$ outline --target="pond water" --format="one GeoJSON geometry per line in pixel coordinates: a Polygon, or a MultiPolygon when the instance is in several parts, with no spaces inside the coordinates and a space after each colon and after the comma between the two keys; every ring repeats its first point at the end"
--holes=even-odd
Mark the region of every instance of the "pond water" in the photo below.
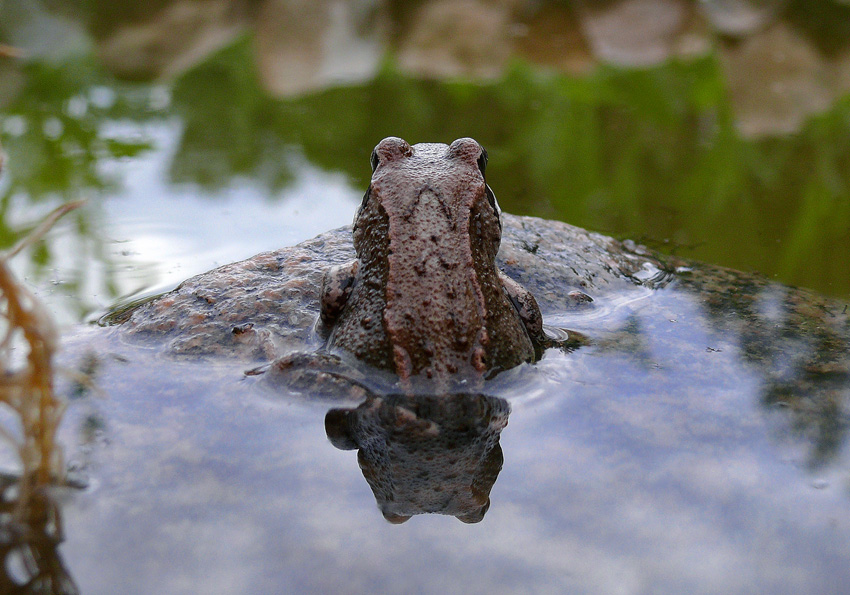
{"type": "Polygon", "coordinates": [[[50,2],[6,0],[0,4],[0,139],[5,157],[0,186],[0,248],[12,245],[57,204],[85,197],[89,201],[12,264],[66,329],[66,365],[80,368],[80,355],[99,349],[98,392],[71,404],[61,433],[68,457],[88,487],[59,494],[65,528],[59,556],[82,593],[452,592],[728,593],[840,593],[850,578],[850,488],[846,442],[848,370],[824,365],[848,350],[841,306],[850,294],[850,6],[837,0],[621,0],[606,2],[316,2],[304,9],[284,1],[159,0],[143,10],[131,2],[50,2]],[[765,334],[745,334],[753,309],[760,314],[758,329],[787,321],[785,288],[760,289],[753,303],[705,307],[705,287],[670,286],[635,302],[612,293],[594,318],[549,310],[546,322],[598,337],[603,330],[624,346],[548,353],[523,389],[493,389],[512,409],[500,439],[505,464],[490,492],[491,506],[483,521],[469,526],[442,514],[415,517],[400,527],[385,522],[354,455],[331,446],[323,426],[328,404],[271,398],[246,386],[244,364],[187,362],[104,338],[106,331],[91,324],[110,308],[159,293],[216,266],[294,244],[350,222],[367,185],[371,148],[390,134],[421,143],[473,136],[489,151],[488,180],[505,212],[561,220],[670,254],[754,273],[824,295],[844,326],[825,336],[823,319],[808,318],[797,341],[789,328],[760,356],[765,334]],[[640,346],[615,333],[632,326],[643,328],[640,346]]]}
{"type": "MultiPolygon", "coordinates": [[[[405,398],[374,416],[371,402],[349,426],[360,452],[343,451],[329,410],[356,407],[358,399],[327,401],[263,385],[244,373],[250,364],[224,352],[193,363],[162,350],[174,333],[153,341],[132,331],[92,329],[69,340],[70,367],[85,368],[110,398],[78,397],[63,426],[75,476],[86,478],[87,488],[65,496],[63,558],[78,582],[94,592],[109,592],[130,573],[137,579],[127,592],[390,592],[405,591],[662,593],[698,592],[840,593],[847,582],[849,463],[846,446],[850,314],[842,304],[723,270],[696,267],[675,281],[655,275],[643,286],[593,287],[600,309],[551,312],[557,300],[545,288],[564,284],[548,243],[541,240],[538,257],[552,267],[543,281],[529,280],[549,324],[586,334],[594,343],[567,353],[549,349],[542,361],[503,373],[485,385],[487,405],[471,395],[405,398]],[[471,524],[460,523],[480,501],[464,497],[466,485],[481,486],[490,507],[471,524]],[[417,516],[396,527],[396,511],[443,513],[417,516]],[[409,414],[441,429],[423,437],[409,414]]],[[[196,318],[202,334],[215,332],[177,297],[167,297],[179,319],[196,318]]],[[[213,273],[182,292],[217,301],[213,273]]],[[[163,321],[140,309],[128,325],[163,321]]],[[[247,320],[264,323],[249,310],[247,320]]]]}
{"type": "MultiPolygon", "coordinates": [[[[264,397],[246,389],[238,366],[191,366],[161,359],[152,371],[148,360],[129,348],[99,370],[101,388],[113,396],[71,409],[66,423],[68,443],[79,443],[86,416],[101,418],[106,428],[71,459],[89,476],[90,486],[64,500],[65,542],[60,549],[66,566],[84,592],[170,593],[381,592],[550,592],[639,593],[712,592],[840,593],[847,581],[848,461],[843,453],[813,472],[808,464],[812,444],[789,431],[791,417],[759,403],[762,381],[719,336],[715,338],[718,352],[704,352],[696,370],[714,360],[730,373],[721,380],[690,371],[656,344],[651,357],[670,371],[643,364],[626,355],[610,358],[579,351],[574,357],[551,355],[532,384],[510,398],[510,419],[499,440],[505,462],[490,492],[490,507],[481,523],[469,525],[445,515],[417,516],[399,527],[386,522],[352,452],[337,450],[328,441],[323,421],[329,405],[264,397]]],[[[705,319],[679,305],[683,333],[706,334],[705,319]]]]}

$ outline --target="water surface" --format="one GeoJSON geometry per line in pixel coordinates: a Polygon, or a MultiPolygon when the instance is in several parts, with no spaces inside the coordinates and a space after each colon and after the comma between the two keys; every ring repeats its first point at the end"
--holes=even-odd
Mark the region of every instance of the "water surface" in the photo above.
{"type": "Polygon", "coordinates": [[[846,301],[850,293],[850,7],[835,0],[540,2],[512,12],[497,3],[314,2],[310,13],[294,14],[281,2],[157,2],[143,10],[133,3],[6,1],[0,5],[0,41],[26,53],[0,51],[0,138],[6,158],[0,184],[0,247],[10,246],[57,204],[82,197],[90,201],[14,264],[67,330],[66,366],[93,370],[99,390],[71,403],[62,434],[70,465],[88,487],[59,495],[66,534],[58,553],[83,593],[445,592],[732,593],[840,593],[848,581],[847,372],[833,364],[846,350],[847,322],[840,305],[800,322],[789,315],[791,298],[812,303],[779,285],[754,287],[743,279],[727,300],[706,300],[707,287],[687,281],[629,296],[607,296],[594,315],[549,311],[546,322],[610,340],[569,354],[553,352],[522,376],[524,388],[492,388],[512,409],[500,439],[505,464],[490,492],[491,506],[481,523],[467,525],[443,515],[418,516],[398,527],[384,521],[353,453],[335,449],[324,434],[327,403],[275,398],[253,388],[240,365],[181,362],[132,345],[107,343],[102,329],[82,327],[113,305],[160,292],[212,267],[299,242],[349,222],[369,181],[368,153],[381,138],[394,134],[414,143],[473,136],[489,150],[488,179],[505,211],[557,219],[682,256],[751,272],[846,301]]]}

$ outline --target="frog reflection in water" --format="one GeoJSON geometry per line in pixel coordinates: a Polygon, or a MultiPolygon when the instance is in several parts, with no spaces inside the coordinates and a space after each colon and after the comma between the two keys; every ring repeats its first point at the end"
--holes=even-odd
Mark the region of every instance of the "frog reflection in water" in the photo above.
{"type": "Polygon", "coordinates": [[[432,513],[451,515],[466,523],[476,523],[482,520],[490,504],[489,493],[502,467],[503,458],[499,440],[501,430],[507,425],[510,406],[504,399],[484,395],[455,393],[447,395],[404,395],[370,396],[359,407],[351,409],[330,409],[325,418],[326,433],[335,447],[342,449],[358,449],[358,462],[385,519],[395,524],[403,523],[415,514],[432,513]]]}
{"type": "MultiPolygon", "coordinates": [[[[400,394],[378,396],[367,391],[366,401],[354,409],[333,409],[326,415],[326,431],[335,447],[358,450],[358,461],[386,519],[398,524],[423,511],[450,514],[465,522],[480,522],[489,506],[489,492],[503,464],[498,434],[506,426],[510,407],[505,400],[466,392],[452,394],[450,386],[480,387],[484,378],[539,357],[547,341],[542,328],[542,316],[533,295],[498,269],[495,261],[501,239],[501,215],[494,195],[484,179],[487,153],[474,139],[461,138],[448,145],[434,143],[413,145],[392,136],[379,142],[372,155],[373,178],[354,220],[353,237],[357,260],[326,272],[322,289],[319,331],[326,339],[325,354],[346,354],[371,367],[390,372],[399,382],[400,394]]],[[[294,359],[284,359],[272,371],[292,370],[294,359]]]]}

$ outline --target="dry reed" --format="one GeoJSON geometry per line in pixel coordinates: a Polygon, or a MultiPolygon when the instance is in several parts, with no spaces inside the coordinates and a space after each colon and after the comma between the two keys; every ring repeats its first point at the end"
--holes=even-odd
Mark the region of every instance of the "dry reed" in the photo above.
{"type": "Polygon", "coordinates": [[[0,474],[0,592],[41,593],[72,595],[78,592],[59,555],[57,548],[63,537],[60,511],[47,488],[62,483],[64,472],[62,453],[56,440],[64,406],[54,392],[53,358],[58,348],[58,330],[50,315],[35,295],[16,279],[9,265],[10,259],[42,238],[58,218],[82,203],[76,201],[57,208],[39,225],[13,248],[0,254],[0,372],[0,401],[14,415],[3,417],[8,426],[0,425],[0,437],[10,442],[18,454],[21,474],[0,474]]]}
{"type": "Polygon", "coordinates": [[[48,217],[14,248],[0,255],[0,314],[5,322],[0,343],[0,364],[4,380],[0,384],[0,401],[13,411],[20,425],[20,433],[0,425],[0,435],[12,443],[17,451],[21,465],[19,500],[26,500],[26,496],[36,488],[62,479],[64,471],[61,450],[56,443],[56,433],[63,413],[63,404],[54,394],[53,358],[58,346],[58,332],[55,324],[38,299],[24,286],[16,280],[9,265],[9,259],[39,240],[62,215],[82,204],[77,202],[65,204],[54,210],[48,217]],[[25,357],[17,355],[22,349],[27,353],[25,357]]]}

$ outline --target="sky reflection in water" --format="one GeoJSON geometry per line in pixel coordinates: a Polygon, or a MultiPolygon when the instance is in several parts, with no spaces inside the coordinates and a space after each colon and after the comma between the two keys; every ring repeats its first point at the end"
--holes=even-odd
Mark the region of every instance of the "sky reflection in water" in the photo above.
{"type": "Polygon", "coordinates": [[[95,485],[66,504],[66,560],[80,585],[103,593],[131,567],[139,591],[181,592],[181,584],[216,592],[403,590],[413,584],[428,592],[464,584],[471,592],[579,589],[592,585],[591,592],[746,592],[759,587],[774,593],[837,593],[848,578],[846,560],[848,462],[842,449],[825,465],[810,467],[813,443],[789,430],[795,420],[785,410],[761,406],[765,383],[760,371],[745,363],[737,335],[717,328],[692,296],[667,288],[620,309],[620,320],[636,319],[643,328],[644,353],[612,353],[593,347],[566,354],[552,352],[524,376],[524,396],[508,396],[513,411],[500,439],[505,464],[492,489],[490,509],[481,523],[467,526],[448,516],[415,517],[399,528],[385,523],[353,453],[329,445],[322,422],[328,406],[253,393],[234,367],[174,363],[163,359],[152,378],[145,354],[127,345],[117,350],[124,362],[106,362],[100,372],[104,391],[136,397],[88,402],[106,421],[109,441],[88,452],[95,485]],[[667,325],[696,349],[685,358],[668,347],[667,325]]]}

